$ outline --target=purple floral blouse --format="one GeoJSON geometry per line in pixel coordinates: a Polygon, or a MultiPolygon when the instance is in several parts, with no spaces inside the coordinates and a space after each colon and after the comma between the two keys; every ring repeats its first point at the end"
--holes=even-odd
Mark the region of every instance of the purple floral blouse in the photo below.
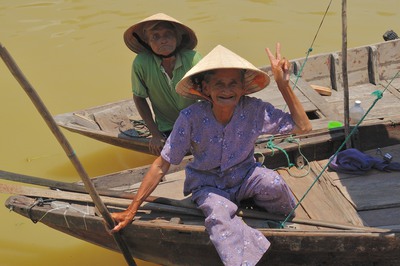
{"type": "Polygon", "coordinates": [[[200,187],[209,186],[224,190],[235,190],[252,172],[256,164],[253,154],[256,139],[263,134],[281,134],[290,133],[294,127],[294,123],[290,115],[259,99],[247,96],[243,96],[236,107],[231,121],[225,126],[216,121],[212,112],[212,104],[206,101],[196,103],[181,111],[170,136],[167,140],[161,154],[164,159],[172,164],[179,164],[189,151],[193,154],[194,159],[186,166],[186,178],[184,188],[185,197],[200,187]]]}

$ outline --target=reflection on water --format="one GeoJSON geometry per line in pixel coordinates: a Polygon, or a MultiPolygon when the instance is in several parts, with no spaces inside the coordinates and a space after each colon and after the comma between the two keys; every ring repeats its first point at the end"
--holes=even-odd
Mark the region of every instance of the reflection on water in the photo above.
{"type": "MultiPolygon", "coordinates": [[[[164,12],[185,23],[196,31],[199,40],[198,51],[204,55],[219,43],[236,52],[258,66],[268,64],[264,47],[274,48],[276,42],[281,41],[282,53],[289,58],[303,57],[313,39],[329,1],[256,0],[251,1],[211,0],[175,0],[172,6],[161,0],[148,1],[110,0],[96,1],[70,0],[34,1],[14,1],[0,0],[0,39],[39,94],[51,113],[55,114],[73,111],[130,97],[130,67],[134,54],[123,44],[122,35],[127,27],[148,16],[158,12],[164,12]]],[[[79,181],[78,176],[59,145],[23,91],[4,65],[0,62],[0,120],[1,124],[0,139],[0,169],[35,176],[65,181],[79,181]]],[[[37,224],[8,211],[3,206],[0,210],[1,223],[0,244],[0,265],[14,266],[29,265],[126,265],[122,255],[98,247],[55,231],[41,224],[37,224]]],[[[374,0],[348,1],[348,47],[354,47],[382,41],[382,35],[388,28],[400,32],[398,21],[399,14],[398,0],[386,0],[384,5],[374,0]]],[[[114,147],[63,130],[88,173],[92,177],[150,163],[154,157],[114,147]]],[[[341,2],[333,1],[313,48],[313,54],[341,50],[341,2]]],[[[0,194],[0,201],[4,202],[7,196],[0,194]]],[[[141,261],[139,265],[152,265],[141,261]]]]}

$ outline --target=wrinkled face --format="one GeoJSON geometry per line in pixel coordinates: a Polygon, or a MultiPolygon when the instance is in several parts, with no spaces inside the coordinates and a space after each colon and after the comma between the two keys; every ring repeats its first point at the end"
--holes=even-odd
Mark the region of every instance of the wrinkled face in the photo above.
{"type": "Polygon", "coordinates": [[[146,38],[151,49],[157,54],[166,56],[170,54],[175,51],[177,44],[177,35],[175,31],[169,27],[166,27],[161,24],[155,27],[147,32],[146,33],[146,38]]]}
{"type": "Polygon", "coordinates": [[[209,96],[212,100],[214,106],[219,107],[235,107],[244,93],[243,80],[243,73],[238,69],[221,69],[215,70],[212,74],[208,74],[203,82],[203,91],[205,95],[209,96]]]}

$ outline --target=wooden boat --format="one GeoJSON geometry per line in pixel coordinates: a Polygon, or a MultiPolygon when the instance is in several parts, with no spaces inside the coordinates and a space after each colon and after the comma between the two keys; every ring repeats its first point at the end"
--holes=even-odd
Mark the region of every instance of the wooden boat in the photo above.
{"type": "MultiPolygon", "coordinates": [[[[343,122],[343,89],[341,67],[341,52],[334,52],[291,61],[294,74],[292,80],[297,95],[304,107],[313,125],[314,130],[327,130],[329,121],[338,121],[343,122]]],[[[140,118],[132,100],[128,99],[114,103],[58,115],[54,117],[58,125],[66,129],[110,144],[142,152],[149,153],[148,144],[151,137],[146,127],[140,122],[140,118]]],[[[356,48],[348,49],[348,66],[350,103],[360,99],[364,107],[370,106],[374,98],[370,95],[373,91],[384,88],[400,66],[400,39],[356,48]]],[[[372,110],[365,121],[381,121],[399,113],[394,107],[398,106],[400,95],[399,91],[392,85],[387,88],[391,95],[383,98],[377,107],[372,110]]],[[[285,104],[274,82],[265,89],[253,95],[269,102],[280,108],[285,108],[285,104]]],[[[260,67],[270,74],[270,67],[260,67]]]]}
{"type": "MultiPolygon", "coordinates": [[[[285,217],[277,217],[257,209],[249,204],[239,209],[238,213],[246,223],[260,230],[272,243],[271,247],[261,260],[260,265],[346,265],[400,265],[400,199],[399,172],[380,172],[374,169],[363,175],[340,174],[325,168],[329,158],[342,143],[344,136],[343,129],[334,129],[331,134],[314,133],[293,146],[288,145],[277,138],[275,144],[280,146],[286,153],[292,162],[298,162],[306,158],[308,162],[301,169],[296,167],[284,167],[287,163],[285,154],[279,150],[272,151],[261,144],[256,150],[266,156],[265,165],[269,167],[283,167],[278,170],[289,185],[298,200],[304,198],[296,211],[296,216],[290,219],[280,228],[285,217]],[[312,186],[317,177],[319,181],[312,186]]],[[[204,228],[204,217],[182,193],[185,160],[182,165],[173,168],[146,203],[144,203],[135,220],[123,231],[123,235],[134,257],[164,265],[221,265],[220,260],[204,228]]],[[[36,222],[40,222],[54,229],[108,249],[118,251],[118,247],[107,231],[89,196],[85,194],[66,191],[85,191],[81,183],[67,184],[9,173],[1,171],[0,176],[11,180],[47,186],[57,190],[7,185],[0,184],[0,190],[19,195],[9,197],[5,204],[7,208],[36,222]]],[[[111,212],[126,208],[130,202],[129,198],[135,191],[148,166],[137,168],[95,178],[93,182],[106,205],[111,212]]],[[[389,122],[359,127],[355,140],[361,150],[369,149],[365,152],[376,157],[376,148],[383,154],[390,153],[394,161],[400,162],[400,124],[389,122]]]]}
{"type": "MultiPolygon", "coordinates": [[[[361,175],[344,174],[331,171],[327,167],[331,156],[340,148],[347,137],[342,127],[327,130],[327,123],[331,120],[341,120],[343,106],[341,92],[340,52],[310,57],[296,86],[300,98],[312,119],[314,130],[306,135],[294,136],[262,136],[256,144],[256,158],[266,166],[277,170],[288,184],[299,202],[295,217],[281,217],[261,211],[249,203],[239,209],[238,213],[246,223],[262,232],[272,243],[270,250],[263,257],[259,265],[283,265],[400,265],[400,199],[399,172],[381,172],[373,170],[361,175]],[[323,97],[310,86],[315,85],[332,88],[332,95],[323,97]]],[[[173,168],[146,203],[143,204],[135,220],[122,233],[134,257],[163,265],[221,265],[220,259],[205,230],[203,216],[182,193],[184,176],[183,167],[192,158],[188,156],[182,164],[173,168]]],[[[371,99],[371,92],[385,88],[384,96],[379,100],[359,127],[353,130],[352,142],[354,147],[370,155],[400,161],[400,120],[399,111],[400,101],[399,92],[400,78],[392,79],[400,68],[400,41],[390,41],[349,50],[349,74],[350,100],[360,99],[365,107],[376,99],[371,99]]],[[[108,249],[118,251],[118,247],[110,235],[89,197],[83,193],[85,189],[81,183],[67,184],[4,172],[0,172],[2,178],[22,182],[27,182],[52,188],[43,189],[6,184],[0,184],[0,191],[16,195],[8,198],[5,204],[7,208],[36,222],[40,222],[57,230],[108,249]]],[[[127,206],[148,167],[146,166],[94,178],[93,182],[110,211],[119,211],[127,206]]],[[[87,111],[76,117],[90,123],[94,116],[87,111]]],[[[293,61],[295,73],[306,59],[293,61]]],[[[277,87],[270,87],[270,99],[281,98],[271,92],[277,87]]],[[[277,101],[275,105],[284,106],[277,101]]]]}

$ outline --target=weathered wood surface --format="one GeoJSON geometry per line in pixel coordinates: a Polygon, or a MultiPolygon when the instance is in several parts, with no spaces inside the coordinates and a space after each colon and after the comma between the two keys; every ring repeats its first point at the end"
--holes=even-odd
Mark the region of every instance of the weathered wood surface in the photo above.
{"type": "MultiPolygon", "coordinates": [[[[368,46],[349,49],[348,55],[349,94],[350,108],[356,100],[361,100],[363,106],[366,112],[376,97],[370,94],[377,90],[383,90],[385,85],[392,80],[395,75],[400,69],[400,41],[386,42],[368,46]]],[[[343,96],[341,80],[341,52],[318,56],[318,55],[309,59],[304,68],[302,76],[308,83],[315,84],[332,88],[332,95],[324,98],[329,104],[335,108],[340,117],[343,117],[343,96]]],[[[392,83],[389,90],[384,93],[383,97],[371,111],[366,120],[396,116],[400,111],[400,99],[395,91],[399,91],[400,75],[392,83]]],[[[304,59],[295,62],[302,64],[304,59]]],[[[343,118],[338,120],[343,122],[343,118]]]]}
{"type": "MultiPolygon", "coordinates": [[[[358,212],[361,218],[365,221],[365,225],[386,228],[398,228],[400,224],[400,172],[383,172],[373,169],[361,175],[356,174],[338,173],[327,169],[327,171],[332,182],[353,206],[358,212]]],[[[393,156],[394,161],[400,162],[400,145],[395,145],[381,149],[382,154],[389,153],[393,156]]],[[[382,159],[375,148],[374,150],[366,151],[365,153],[378,158],[382,159]]],[[[320,166],[325,165],[328,161],[327,159],[319,162],[320,166]]]]}
{"type": "Polygon", "coordinates": [[[366,174],[338,180],[334,182],[345,195],[359,211],[364,210],[379,209],[393,207],[400,207],[400,193],[399,172],[383,173],[376,170],[372,170],[371,173],[366,173],[366,174]]]}
{"type": "MultiPolygon", "coordinates": [[[[296,211],[297,219],[305,218],[313,220],[319,219],[333,222],[357,225],[366,224],[392,230],[385,231],[330,229],[319,226],[294,223],[287,223],[284,229],[273,228],[278,224],[262,219],[244,218],[245,222],[252,226],[259,228],[272,244],[271,250],[263,257],[261,262],[277,265],[332,265],[336,264],[347,265],[395,265],[400,262],[400,231],[393,231],[400,228],[400,207],[359,211],[354,208],[351,201],[352,191],[344,194],[337,183],[339,179],[349,180],[354,178],[348,175],[344,176],[326,170],[296,211]]],[[[203,217],[184,210],[171,207],[163,208],[146,203],[147,209],[140,210],[135,221],[123,232],[129,246],[133,248],[138,258],[166,265],[220,265],[220,260],[205,230],[203,217]]],[[[105,229],[100,217],[96,217],[94,207],[89,203],[79,204],[75,201],[65,201],[57,200],[33,206],[35,199],[17,196],[7,199],[6,206],[14,206],[15,211],[35,221],[39,221],[57,230],[113,250],[117,250],[115,243],[105,229]]],[[[297,199],[301,198],[324,166],[325,160],[310,163],[310,172],[303,177],[299,177],[308,172],[306,168],[302,170],[291,169],[291,174],[283,170],[278,171],[288,183],[297,199]]],[[[183,171],[178,170],[168,175],[153,194],[155,196],[169,196],[182,200],[183,171]]],[[[94,182],[104,187],[108,183],[123,188],[127,187],[129,172],[125,171],[121,182],[113,181],[119,177],[115,174],[96,178],[94,182]]],[[[112,211],[120,211],[119,205],[124,209],[129,202],[128,200],[106,199],[112,211]]],[[[399,146],[383,148],[381,152],[391,152],[396,158],[400,152],[399,146]]],[[[360,177],[356,186],[361,186],[365,179],[360,177]]],[[[62,192],[62,196],[69,197],[73,194],[62,192]]],[[[53,192],[46,190],[47,196],[51,197],[53,192]]],[[[56,197],[60,197],[60,193],[54,192],[56,197]]],[[[372,170],[371,175],[376,174],[372,170]]],[[[381,191],[384,195],[387,191],[381,191]]]]}
{"type": "MultiPolygon", "coordinates": [[[[363,108],[366,112],[377,97],[370,94],[377,90],[383,90],[390,81],[391,84],[378,102],[365,119],[363,124],[372,121],[378,122],[383,119],[389,119],[400,114],[400,76],[391,82],[396,73],[400,70],[400,39],[361,47],[348,49],[349,105],[352,106],[355,100],[361,100],[363,108]]],[[[292,86],[297,81],[295,91],[296,95],[302,104],[310,119],[314,130],[327,130],[329,121],[334,120],[344,123],[343,96],[341,65],[341,52],[332,52],[334,53],[321,54],[309,57],[299,78],[292,76],[292,86]],[[331,96],[320,96],[311,86],[321,86],[330,90],[331,96]]],[[[135,133],[131,128],[130,120],[140,120],[140,116],[134,106],[133,100],[129,99],[116,103],[112,103],[83,110],[54,116],[59,125],[67,129],[110,144],[143,152],[149,153],[148,146],[149,138],[135,137],[135,133]]],[[[267,88],[252,95],[272,103],[276,107],[289,111],[274,81],[270,84],[267,88]]],[[[291,60],[294,75],[299,75],[299,71],[306,58],[291,60]]],[[[259,67],[271,75],[270,66],[259,67]]]]}
{"type": "Polygon", "coordinates": [[[379,209],[372,210],[360,211],[359,214],[361,218],[365,221],[365,225],[382,228],[391,229],[395,229],[400,230],[400,225],[398,221],[400,221],[400,207],[395,207],[391,208],[379,209]]]}
{"type": "MultiPolygon", "coordinates": [[[[313,219],[330,221],[345,224],[347,223],[357,225],[363,225],[362,221],[358,216],[357,212],[354,208],[348,201],[344,200],[343,195],[340,194],[340,191],[333,187],[329,180],[328,181],[324,175],[322,175],[305,197],[301,204],[308,216],[313,219]]],[[[319,168],[315,169],[315,165],[311,163],[310,168],[307,166],[301,171],[293,167],[290,172],[286,171],[279,171],[292,190],[297,199],[300,200],[311,186],[320,172],[319,168]],[[310,171],[306,176],[301,177],[301,175],[308,172],[308,168],[310,171]]]]}

